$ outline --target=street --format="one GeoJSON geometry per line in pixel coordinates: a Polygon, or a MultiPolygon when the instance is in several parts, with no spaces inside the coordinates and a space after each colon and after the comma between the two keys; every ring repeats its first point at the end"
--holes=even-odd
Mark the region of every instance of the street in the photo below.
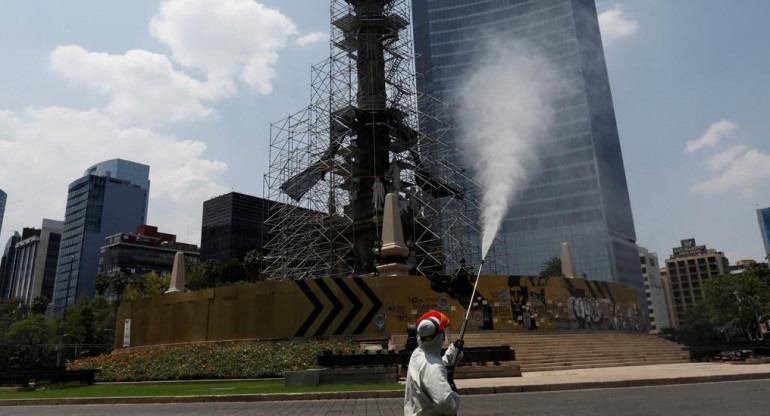
{"type": "MultiPolygon", "coordinates": [[[[699,416],[765,415],[770,414],[768,406],[770,380],[692,384],[648,387],[579,390],[560,392],[530,393],[466,396],[462,398],[460,414],[477,416],[498,415],[558,415],[581,416],[597,415],[650,416],[660,415],[699,416]]],[[[0,407],[0,414],[7,416],[37,416],[41,415],[84,416],[108,415],[113,416],[139,416],[152,415],[175,416],[246,415],[294,415],[317,416],[359,415],[402,416],[402,401],[398,399],[360,399],[283,402],[171,404],[0,407]]]]}

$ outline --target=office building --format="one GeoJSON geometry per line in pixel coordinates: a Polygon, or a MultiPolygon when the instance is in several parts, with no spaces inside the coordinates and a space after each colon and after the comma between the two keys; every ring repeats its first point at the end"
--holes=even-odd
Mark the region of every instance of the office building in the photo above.
{"type": "Polygon", "coordinates": [[[7,195],[1,188],[0,190],[0,236],[2,233],[2,228],[4,215],[7,199],[7,195]]]}
{"type": "Polygon", "coordinates": [[[200,256],[202,261],[213,259],[223,262],[233,259],[242,259],[248,251],[255,249],[263,251],[265,244],[270,240],[264,225],[264,221],[268,218],[271,201],[264,199],[235,192],[231,192],[204,202],[203,207],[200,256]]]}
{"type": "Polygon", "coordinates": [[[770,256],[770,207],[761,209],[757,209],[757,213],[759,225],[766,256],[770,256]]]}
{"type": "Polygon", "coordinates": [[[54,315],[62,313],[68,305],[72,305],[83,295],[94,296],[94,278],[98,271],[99,253],[106,237],[122,232],[130,232],[146,222],[149,191],[149,166],[119,159],[115,159],[97,164],[86,170],[84,176],[72,182],[69,186],[65,217],[53,297],[52,311],[54,315]]]}
{"type": "Polygon", "coordinates": [[[133,233],[119,233],[109,236],[105,240],[105,245],[101,248],[99,258],[99,273],[109,275],[121,272],[126,273],[131,283],[143,283],[146,275],[153,272],[160,275],[171,274],[175,255],[178,251],[184,253],[186,262],[198,262],[199,252],[197,245],[176,242],[176,235],[158,232],[157,226],[142,225],[133,233]]]}
{"type": "MultiPolygon", "coordinates": [[[[566,85],[558,99],[549,139],[543,141],[539,168],[532,172],[528,186],[510,208],[500,231],[504,247],[496,246],[497,253],[504,252],[508,274],[536,275],[549,257],[558,256],[562,242],[570,243],[576,272],[594,280],[617,282],[636,288],[644,299],[636,239],[618,133],[595,5],[593,0],[474,0],[413,0],[415,51],[424,61],[417,71],[428,75],[418,80],[418,88],[447,102],[455,108],[461,105],[456,94],[464,79],[477,68],[476,56],[488,48],[488,39],[526,45],[552,63],[566,85]]],[[[456,139],[451,132],[443,136],[450,142],[456,139]]]]}
{"type": "Polygon", "coordinates": [[[11,291],[13,287],[13,276],[16,244],[20,241],[21,235],[17,232],[13,232],[7,242],[1,259],[0,260],[0,298],[11,299],[11,291]]]}
{"type": "MultiPolygon", "coordinates": [[[[675,307],[673,299],[673,291],[672,293],[670,278],[668,273],[668,269],[664,267],[659,269],[661,279],[663,288],[666,296],[666,304],[669,320],[670,318],[670,327],[677,329],[679,328],[678,321],[676,318],[676,314],[675,307]]],[[[661,326],[659,330],[666,327],[665,326],[661,326]]]]}
{"type": "Polygon", "coordinates": [[[61,236],[64,222],[44,219],[40,229],[24,228],[20,241],[15,245],[15,255],[13,285],[11,297],[23,298],[25,302],[29,303],[36,297],[41,296],[45,297],[50,301],[52,297],[61,236]]]}
{"type": "Polygon", "coordinates": [[[673,249],[673,254],[666,260],[666,267],[670,281],[676,320],[679,326],[684,324],[683,313],[704,298],[703,283],[710,277],[727,273],[729,269],[729,262],[723,253],[713,249],[709,249],[704,245],[696,245],[695,239],[681,240],[681,246],[673,249]]]}
{"type": "Polygon", "coordinates": [[[665,282],[662,278],[658,258],[656,253],[652,253],[644,247],[639,247],[639,254],[646,297],[646,306],[649,312],[649,334],[658,334],[660,329],[672,327],[672,321],[669,315],[668,298],[666,292],[665,282]]]}
{"type": "Polygon", "coordinates": [[[730,274],[741,274],[747,269],[756,264],[756,261],[752,259],[744,259],[736,261],[734,264],[729,265],[728,270],[730,274]]]}

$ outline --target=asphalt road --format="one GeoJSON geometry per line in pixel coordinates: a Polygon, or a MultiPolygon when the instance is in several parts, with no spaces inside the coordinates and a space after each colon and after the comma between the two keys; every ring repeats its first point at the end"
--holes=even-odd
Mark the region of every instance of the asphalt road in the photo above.
{"type": "MultiPolygon", "coordinates": [[[[461,400],[461,415],[485,416],[490,415],[545,415],[586,416],[593,415],[650,416],[661,415],[694,416],[770,415],[770,380],[743,381],[647,387],[582,390],[559,392],[529,393],[465,396],[461,400]]],[[[335,400],[279,402],[130,405],[40,406],[20,407],[0,407],[0,416],[38,416],[42,415],[67,416],[134,416],[159,415],[163,416],[258,415],[294,415],[317,416],[360,415],[399,416],[403,414],[402,399],[359,399],[355,400],[335,400]]]]}

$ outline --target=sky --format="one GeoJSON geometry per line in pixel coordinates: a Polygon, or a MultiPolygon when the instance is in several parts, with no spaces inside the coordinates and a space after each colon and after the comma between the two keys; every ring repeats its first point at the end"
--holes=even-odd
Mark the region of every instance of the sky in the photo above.
{"type": "MultiPolygon", "coordinates": [[[[40,226],[43,218],[63,219],[68,186],[91,165],[117,157],[150,165],[151,189],[147,222],[185,242],[200,244],[202,202],[233,190],[262,197],[269,156],[270,124],[302,109],[310,99],[310,66],[328,57],[329,4],[323,0],[136,0],[125,2],[97,0],[0,0],[0,188],[9,194],[0,240],[0,250],[14,230],[40,226]]],[[[769,2],[762,0],[651,0],[597,1],[609,75],[632,205],[638,244],[658,253],[662,261],[686,237],[726,253],[730,260],[765,258],[755,210],[770,205],[770,49],[769,2]]]]}

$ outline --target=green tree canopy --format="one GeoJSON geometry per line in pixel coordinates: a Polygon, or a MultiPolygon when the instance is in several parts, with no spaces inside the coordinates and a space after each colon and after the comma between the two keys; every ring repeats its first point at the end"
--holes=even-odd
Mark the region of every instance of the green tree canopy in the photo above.
{"type": "Polygon", "coordinates": [[[38,314],[33,314],[25,318],[10,325],[4,339],[12,348],[13,354],[21,359],[26,366],[37,365],[42,365],[43,358],[50,357],[50,351],[53,344],[55,331],[54,325],[42,315],[38,314]]]}
{"type": "Polygon", "coordinates": [[[263,256],[260,251],[255,249],[250,251],[246,253],[242,262],[243,268],[246,275],[246,279],[249,281],[261,281],[265,279],[262,274],[263,266],[263,256]]]}
{"type": "Polygon", "coordinates": [[[111,279],[109,276],[100,273],[95,276],[94,281],[94,286],[95,290],[99,296],[103,296],[109,290],[111,283],[111,279]]]}
{"type": "Polygon", "coordinates": [[[562,266],[560,257],[553,256],[546,260],[543,264],[541,270],[539,274],[540,277],[562,277],[562,266]]]}
{"type": "Polygon", "coordinates": [[[46,311],[50,303],[48,298],[44,296],[39,296],[32,299],[30,309],[32,313],[37,314],[45,314],[46,311]]]}
{"type": "Polygon", "coordinates": [[[740,322],[744,325],[756,321],[758,315],[765,315],[770,298],[770,288],[752,271],[748,270],[740,274],[726,274],[712,277],[705,281],[703,285],[704,295],[712,323],[718,326],[726,326],[740,322]]]}

